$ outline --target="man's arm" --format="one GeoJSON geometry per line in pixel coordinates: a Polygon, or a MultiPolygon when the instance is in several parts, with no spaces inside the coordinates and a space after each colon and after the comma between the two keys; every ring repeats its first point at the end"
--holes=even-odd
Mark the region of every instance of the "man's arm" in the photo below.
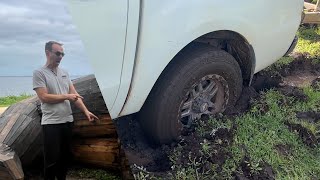
{"type": "Polygon", "coordinates": [[[47,90],[47,88],[43,87],[38,87],[40,88],[36,88],[35,90],[38,96],[41,101],[41,102],[46,103],[53,104],[62,102],[66,100],[75,101],[80,98],[80,99],[83,98],[83,97],[76,93],[77,94],[49,94],[47,90]]]}
{"type": "Polygon", "coordinates": [[[82,100],[84,98],[78,94],[73,84],[71,82],[69,89],[70,89],[69,92],[71,94],[75,94],[81,97],[81,98],[78,99],[74,101],[75,105],[84,113],[89,121],[94,121],[94,120],[99,118],[96,116],[88,110],[82,100]]]}

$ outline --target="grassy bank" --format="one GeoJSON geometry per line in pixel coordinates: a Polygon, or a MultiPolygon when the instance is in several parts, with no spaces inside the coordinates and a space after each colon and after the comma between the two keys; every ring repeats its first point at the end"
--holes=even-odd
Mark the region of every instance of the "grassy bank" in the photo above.
{"type": "Polygon", "coordinates": [[[12,96],[0,97],[0,107],[6,107],[18,102],[28,98],[32,96],[31,95],[21,94],[23,95],[16,96],[12,96]]]}

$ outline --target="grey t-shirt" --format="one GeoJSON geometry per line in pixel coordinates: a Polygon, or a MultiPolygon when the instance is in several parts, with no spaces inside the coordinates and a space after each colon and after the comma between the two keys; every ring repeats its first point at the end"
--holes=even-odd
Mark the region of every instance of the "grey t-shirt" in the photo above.
{"type": "MultiPolygon", "coordinates": [[[[44,87],[47,88],[49,94],[68,94],[70,85],[72,83],[70,79],[69,74],[64,70],[60,68],[57,68],[57,74],[56,74],[46,67],[43,67],[38,69],[33,72],[33,90],[40,87],[44,87]]],[[[71,111],[70,101],[66,100],[60,103],[51,104],[47,103],[41,103],[41,109],[43,114],[41,122],[42,125],[49,124],[57,124],[69,122],[73,122],[72,109],[71,111]]]]}

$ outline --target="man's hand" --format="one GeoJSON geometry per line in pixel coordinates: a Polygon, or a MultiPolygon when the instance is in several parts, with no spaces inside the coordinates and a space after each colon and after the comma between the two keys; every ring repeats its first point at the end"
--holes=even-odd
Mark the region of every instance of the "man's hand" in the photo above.
{"type": "Polygon", "coordinates": [[[87,118],[90,122],[92,122],[99,119],[99,118],[89,111],[86,111],[85,114],[87,118]]]}
{"type": "Polygon", "coordinates": [[[73,101],[74,102],[78,100],[79,98],[82,99],[84,98],[78,94],[66,94],[66,96],[69,101],[73,101]]]}

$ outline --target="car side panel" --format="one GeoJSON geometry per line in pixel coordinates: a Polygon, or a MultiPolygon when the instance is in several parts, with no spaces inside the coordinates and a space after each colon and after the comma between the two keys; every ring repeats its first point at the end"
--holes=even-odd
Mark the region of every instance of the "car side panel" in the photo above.
{"type": "Polygon", "coordinates": [[[189,0],[188,2],[180,0],[172,0],[152,1],[144,0],[142,6],[142,11],[139,40],[134,71],[133,79],[127,101],[122,111],[119,116],[127,115],[139,111],[156,81],[167,65],[180,50],[195,39],[207,33],[220,30],[228,30],[236,32],[242,35],[252,46],[254,50],[256,58],[256,63],[255,72],[257,72],[273,63],[285,54],[294,38],[295,34],[300,22],[303,4],[303,0],[258,0],[254,1],[250,0],[231,1],[211,0],[189,0]]]}
{"type": "Polygon", "coordinates": [[[89,58],[89,61],[92,66],[97,81],[107,107],[111,113],[112,117],[116,117],[118,113],[113,113],[112,109],[115,103],[119,90],[121,82],[121,79],[125,49],[127,25],[128,7],[128,0],[92,0],[88,1],[78,0],[68,0],[69,9],[71,14],[83,41],[86,52],[89,58]]]}

